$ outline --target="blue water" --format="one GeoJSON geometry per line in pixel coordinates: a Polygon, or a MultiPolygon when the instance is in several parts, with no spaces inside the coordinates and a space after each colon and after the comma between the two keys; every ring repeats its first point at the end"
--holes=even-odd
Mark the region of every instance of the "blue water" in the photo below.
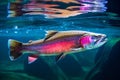
{"type": "MultiPolygon", "coordinates": [[[[0,80],[52,80],[119,80],[119,75],[118,75],[120,70],[119,67],[119,61],[120,53],[119,55],[120,43],[120,18],[114,13],[104,12],[105,8],[101,10],[95,12],[91,12],[89,11],[75,16],[71,16],[66,18],[46,18],[45,15],[22,15],[10,17],[8,17],[7,10],[7,8],[5,7],[6,11],[5,9],[3,16],[1,16],[0,21],[0,50],[0,55],[1,53],[0,60],[0,80]],[[66,55],[63,59],[56,63],[55,58],[57,56],[46,56],[44,57],[40,56],[38,60],[32,64],[28,64],[27,59],[28,55],[23,55],[22,57],[15,61],[10,61],[8,54],[9,49],[8,48],[8,39],[14,39],[25,43],[29,41],[30,40],[36,40],[44,38],[47,30],[55,30],[59,31],[72,30],[82,30],[106,34],[108,38],[108,42],[104,45],[99,48],[83,52],[66,55]]],[[[4,6],[8,5],[4,4],[4,6]]]]}

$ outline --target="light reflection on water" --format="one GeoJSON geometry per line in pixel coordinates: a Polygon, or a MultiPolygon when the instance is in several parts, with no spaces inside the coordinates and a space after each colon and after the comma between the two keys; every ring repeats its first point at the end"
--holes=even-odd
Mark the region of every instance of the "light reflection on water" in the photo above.
{"type": "Polygon", "coordinates": [[[16,1],[12,1],[8,3],[8,17],[12,17],[26,15],[43,15],[47,18],[66,18],[71,16],[75,16],[81,14],[89,12],[103,12],[107,10],[105,9],[107,9],[105,5],[108,2],[105,0],[28,0],[25,2],[26,1],[17,0],[16,1]]]}

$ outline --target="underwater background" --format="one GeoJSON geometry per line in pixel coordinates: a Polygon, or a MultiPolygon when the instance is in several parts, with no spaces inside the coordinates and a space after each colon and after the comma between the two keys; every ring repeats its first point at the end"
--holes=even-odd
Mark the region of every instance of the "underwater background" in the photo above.
{"type": "Polygon", "coordinates": [[[3,0],[5,1],[0,1],[0,80],[120,80],[120,26],[120,22],[119,11],[118,2],[115,0],[61,0],[3,0]],[[14,39],[25,43],[29,41],[30,40],[36,40],[44,38],[45,35],[47,30],[56,30],[60,31],[71,30],[82,30],[100,33],[106,34],[108,38],[108,39],[107,43],[100,47],[95,49],[82,52],[73,54],[66,55],[63,59],[56,63],[55,58],[55,56],[40,56],[38,60],[31,64],[28,64],[27,54],[22,56],[22,57],[14,61],[9,60],[9,56],[8,39],[14,39]]]}

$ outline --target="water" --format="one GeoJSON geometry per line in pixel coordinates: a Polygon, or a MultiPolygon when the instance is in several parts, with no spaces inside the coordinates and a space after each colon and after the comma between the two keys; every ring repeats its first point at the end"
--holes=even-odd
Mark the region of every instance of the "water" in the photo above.
{"type": "Polygon", "coordinates": [[[119,29],[120,23],[120,18],[114,13],[105,12],[107,8],[106,9],[105,3],[108,1],[100,0],[93,1],[85,0],[87,1],[81,0],[82,1],[72,0],[57,0],[50,0],[46,0],[42,1],[36,0],[38,2],[29,2],[26,0],[22,1],[18,0],[16,7],[12,7],[16,9],[10,9],[10,4],[16,2],[11,0],[12,1],[0,3],[2,7],[0,10],[3,9],[3,12],[0,12],[1,16],[0,17],[0,45],[1,43],[0,50],[0,80],[22,80],[20,79],[27,80],[119,80],[119,63],[120,35],[120,27],[119,29]],[[66,55],[63,59],[56,63],[55,58],[55,56],[51,56],[39,57],[39,59],[35,62],[31,64],[28,64],[27,59],[28,55],[23,55],[22,57],[15,61],[10,61],[8,54],[9,49],[8,48],[8,39],[14,39],[25,43],[29,41],[30,40],[36,40],[44,38],[47,30],[55,30],[59,31],[70,30],[82,30],[106,34],[108,37],[108,42],[104,45],[99,48],[91,50],[73,54],[66,55]],[[64,13],[65,10],[70,11],[68,14],[64,13]],[[36,6],[37,3],[39,4],[39,10],[36,6]],[[18,4],[22,4],[22,8],[17,6],[19,5],[18,4]],[[27,8],[23,8],[28,4],[27,8]],[[17,13],[17,16],[12,14],[17,13]],[[80,6],[80,5],[84,5],[85,6],[80,6]],[[65,5],[64,7],[61,5],[65,5]],[[54,8],[52,7],[50,6],[54,6],[54,8]],[[13,12],[16,11],[17,9],[17,12],[13,12]],[[9,12],[14,11],[11,13],[9,12]],[[43,7],[46,6],[48,7],[43,7]],[[78,8],[79,5],[79,10],[78,8]]]}

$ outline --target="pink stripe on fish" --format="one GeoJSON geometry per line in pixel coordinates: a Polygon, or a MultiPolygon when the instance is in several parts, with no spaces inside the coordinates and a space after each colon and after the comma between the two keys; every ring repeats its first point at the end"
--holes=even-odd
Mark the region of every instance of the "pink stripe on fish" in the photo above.
{"type": "Polygon", "coordinates": [[[49,54],[56,53],[60,53],[70,51],[70,49],[74,47],[75,46],[75,42],[73,41],[59,41],[61,42],[57,42],[53,44],[49,44],[42,46],[40,52],[43,53],[49,54]]]}

